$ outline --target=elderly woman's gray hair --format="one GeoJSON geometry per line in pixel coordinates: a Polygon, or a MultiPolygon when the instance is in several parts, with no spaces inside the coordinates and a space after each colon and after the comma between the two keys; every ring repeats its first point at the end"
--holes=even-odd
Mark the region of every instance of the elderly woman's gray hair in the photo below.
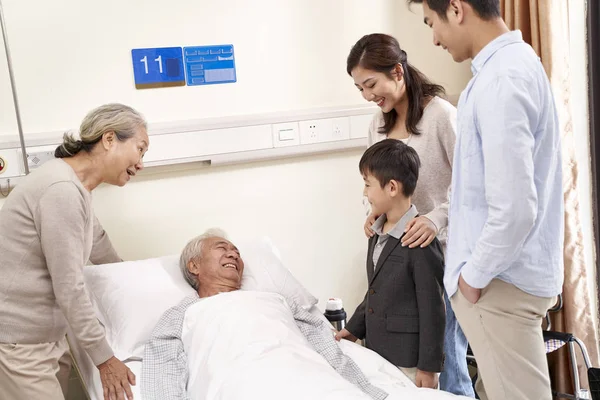
{"type": "Polygon", "coordinates": [[[143,116],[137,111],[131,107],[117,103],[110,103],[98,107],[89,112],[82,121],[79,132],[80,139],[76,139],[72,133],[65,133],[63,137],[63,143],[56,148],[55,153],[55,157],[60,158],[67,158],[72,157],[81,151],[90,152],[102,138],[104,134],[111,131],[114,132],[118,140],[125,141],[133,137],[140,128],[147,129],[147,123],[143,116]]]}
{"type": "Polygon", "coordinates": [[[196,276],[189,271],[188,266],[189,262],[193,260],[198,260],[202,255],[203,243],[206,239],[215,238],[220,238],[227,239],[227,234],[222,230],[217,228],[213,228],[208,230],[201,235],[194,238],[188,242],[181,253],[179,262],[182,273],[188,283],[197,291],[199,287],[199,283],[196,276]]]}

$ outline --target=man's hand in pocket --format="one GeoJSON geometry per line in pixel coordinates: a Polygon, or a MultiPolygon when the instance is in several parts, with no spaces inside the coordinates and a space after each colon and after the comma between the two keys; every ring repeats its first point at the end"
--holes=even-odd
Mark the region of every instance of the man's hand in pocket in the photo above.
{"type": "Polygon", "coordinates": [[[477,303],[481,295],[481,289],[477,289],[470,286],[463,278],[461,273],[459,280],[459,289],[463,295],[470,303],[475,304],[477,303]]]}

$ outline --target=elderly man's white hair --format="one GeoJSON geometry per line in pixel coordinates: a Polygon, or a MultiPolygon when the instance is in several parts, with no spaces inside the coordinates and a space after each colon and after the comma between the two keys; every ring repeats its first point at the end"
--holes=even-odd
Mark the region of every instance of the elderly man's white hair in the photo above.
{"type": "Polygon", "coordinates": [[[219,238],[228,239],[226,233],[222,230],[218,228],[211,228],[201,235],[196,237],[189,241],[183,250],[180,257],[180,269],[187,282],[197,291],[199,287],[199,283],[196,276],[189,271],[188,266],[190,261],[201,258],[203,247],[203,243],[206,239],[215,238],[219,238]]]}

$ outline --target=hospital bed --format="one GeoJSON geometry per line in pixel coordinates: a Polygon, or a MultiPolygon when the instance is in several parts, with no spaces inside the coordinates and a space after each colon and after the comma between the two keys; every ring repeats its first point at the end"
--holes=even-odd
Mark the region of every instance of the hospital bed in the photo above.
{"type": "MultiPolygon", "coordinates": [[[[177,255],[151,259],[96,266],[87,266],[84,270],[86,287],[100,322],[104,325],[108,341],[118,358],[125,362],[136,376],[138,384],[132,388],[136,400],[143,400],[140,390],[144,345],[154,327],[164,312],[194,291],[184,279],[179,269],[177,255]]],[[[282,264],[277,250],[267,237],[236,242],[245,262],[242,290],[278,293],[285,298],[290,298],[316,316],[327,322],[317,304],[318,300],[303,287],[282,264]]],[[[397,368],[375,353],[357,344],[342,340],[340,344],[342,350],[354,360],[372,383],[390,394],[389,399],[441,400],[463,398],[435,390],[419,389],[397,368]]],[[[74,365],[91,400],[103,400],[103,395],[99,372],[87,354],[79,347],[72,334],[68,334],[74,365]]],[[[283,392],[281,398],[289,398],[283,392]]]]}

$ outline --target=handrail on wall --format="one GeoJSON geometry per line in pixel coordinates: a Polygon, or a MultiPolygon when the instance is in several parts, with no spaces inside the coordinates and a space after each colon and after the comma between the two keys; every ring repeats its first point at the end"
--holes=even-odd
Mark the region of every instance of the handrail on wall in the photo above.
{"type": "Polygon", "coordinates": [[[19,105],[14,76],[13,72],[11,55],[9,46],[6,26],[2,4],[2,0],[0,0],[0,25],[2,29],[3,39],[7,61],[8,69],[10,80],[13,98],[14,107],[15,111],[18,130],[20,141],[25,174],[29,174],[29,170],[26,150],[21,118],[19,105]]]}

